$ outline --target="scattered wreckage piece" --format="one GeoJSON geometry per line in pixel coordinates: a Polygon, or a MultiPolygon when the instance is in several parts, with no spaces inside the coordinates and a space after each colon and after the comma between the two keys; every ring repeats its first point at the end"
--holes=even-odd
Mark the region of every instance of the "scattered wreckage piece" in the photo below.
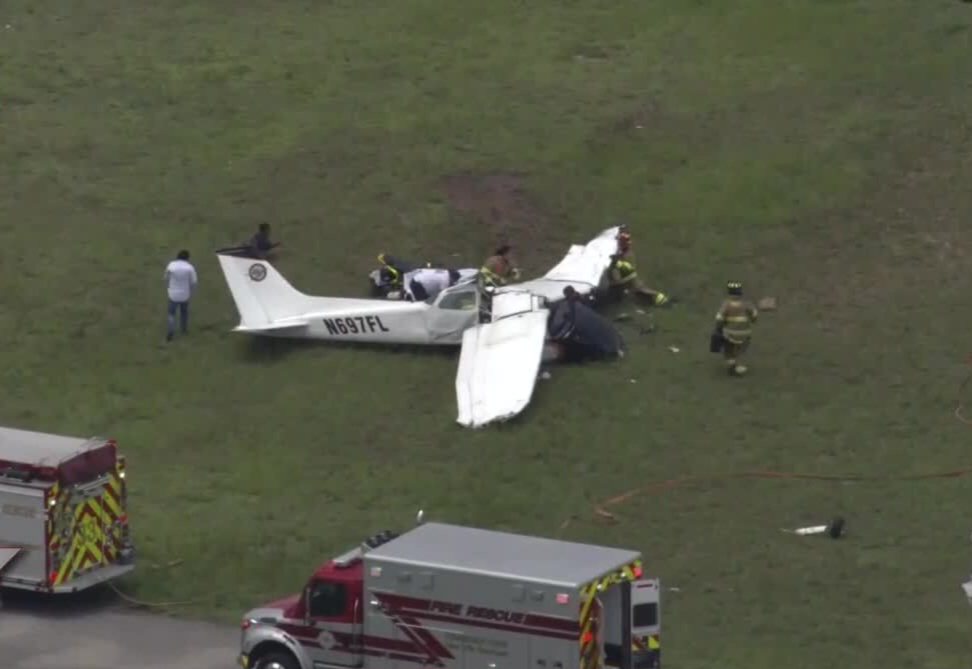
{"type": "Polygon", "coordinates": [[[776,298],[772,297],[762,297],[757,303],[757,308],[762,311],[773,311],[777,309],[777,302],[776,298]]]}
{"type": "Polygon", "coordinates": [[[968,603],[972,606],[972,574],[970,574],[969,580],[961,585],[963,592],[967,599],[968,603]]]}
{"type": "Polygon", "coordinates": [[[804,527],[791,530],[786,528],[782,531],[789,533],[804,536],[820,535],[827,534],[833,539],[838,539],[843,535],[845,520],[841,517],[836,517],[829,523],[824,525],[804,527]]]}

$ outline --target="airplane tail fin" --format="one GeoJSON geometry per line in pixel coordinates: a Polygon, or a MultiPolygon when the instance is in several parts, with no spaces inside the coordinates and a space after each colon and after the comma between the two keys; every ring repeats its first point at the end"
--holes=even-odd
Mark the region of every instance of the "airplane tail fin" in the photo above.
{"type": "Polygon", "coordinates": [[[293,287],[268,261],[217,254],[221,268],[240,316],[240,329],[247,330],[269,329],[275,322],[295,318],[306,312],[310,298],[293,287]]]}

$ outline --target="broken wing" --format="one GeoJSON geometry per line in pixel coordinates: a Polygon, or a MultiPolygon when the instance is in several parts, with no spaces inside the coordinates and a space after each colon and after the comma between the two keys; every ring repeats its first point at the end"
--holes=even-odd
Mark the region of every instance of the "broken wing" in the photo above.
{"type": "Polygon", "coordinates": [[[502,288],[498,292],[503,293],[511,291],[528,291],[553,303],[563,299],[563,289],[569,285],[582,295],[590,294],[597,289],[611,263],[611,256],[617,252],[617,237],[620,227],[613,227],[605,230],[585,245],[573,245],[558,263],[542,277],[502,288]]]}
{"type": "Polygon", "coordinates": [[[496,295],[492,311],[507,314],[490,323],[474,326],[464,331],[456,382],[458,421],[461,425],[474,428],[510,419],[522,412],[530,402],[536,382],[547,332],[548,310],[536,307],[536,300],[528,294],[496,295]],[[518,311],[515,303],[526,303],[518,311]]]}

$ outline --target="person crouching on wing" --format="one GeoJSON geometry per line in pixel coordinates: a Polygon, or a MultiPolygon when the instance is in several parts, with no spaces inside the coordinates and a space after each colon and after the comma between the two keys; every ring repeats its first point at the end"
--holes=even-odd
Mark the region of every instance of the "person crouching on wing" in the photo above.
{"type": "Polygon", "coordinates": [[[397,294],[404,289],[404,275],[408,272],[410,268],[386,253],[382,252],[377,257],[380,265],[379,272],[379,278],[384,288],[386,288],[389,294],[397,294]]]}
{"type": "Polygon", "coordinates": [[[459,272],[455,270],[428,268],[421,268],[404,275],[407,283],[406,294],[406,301],[432,301],[444,290],[456,284],[460,276],[459,272]]]}
{"type": "Polygon", "coordinates": [[[505,285],[520,278],[520,272],[510,256],[511,246],[505,243],[496,250],[495,254],[487,258],[480,270],[481,282],[483,287],[489,286],[496,287],[505,285]]]}

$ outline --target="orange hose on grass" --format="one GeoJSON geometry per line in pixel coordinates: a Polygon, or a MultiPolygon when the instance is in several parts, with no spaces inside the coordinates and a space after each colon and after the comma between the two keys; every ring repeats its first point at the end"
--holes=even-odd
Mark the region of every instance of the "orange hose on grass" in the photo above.
{"type": "MultiPolygon", "coordinates": [[[[622,493],[606,499],[595,505],[593,510],[595,520],[611,523],[619,522],[616,516],[605,508],[616,506],[629,501],[637,496],[655,494],[690,484],[749,479],[808,480],[837,482],[890,481],[917,481],[956,478],[962,477],[972,473],[972,467],[962,469],[926,474],[884,477],[870,477],[859,475],[828,475],[784,472],[769,470],[720,474],[705,476],[691,476],[654,482],[645,486],[622,493]]],[[[971,372],[959,388],[958,403],[954,413],[955,417],[964,424],[972,425],[972,419],[965,418],[962,393],[972,378],[971,372]]],[[[566,528],[577,516],[563,520],[560,528],[566,528]]],[[[965,364],[972,366],[972,355],[965,359],[965,364]]]]}
{"type": "MultiPolygon", "coordinates": [[[[957,478],[972,474],[972,467],[969,468],[917,475],[882,477],[869,477],[858,475],[832,475],[797,473],[766,470],[706,476],[688,477],[654,482],[646,486],[625,492],[603,500],[594,507],[594,519],[612,523],[619,522],[615,515],[606,508],[617,506],[639,496],[659,493],[689,484],[708,483],[735,480],[753,479],[774,480],[806,480],[836,482],[920,481],[927,480],[957,478]]],[[[573,519],[567,519],[561,524],[561,528],[568,526],[573,519]]]]}

